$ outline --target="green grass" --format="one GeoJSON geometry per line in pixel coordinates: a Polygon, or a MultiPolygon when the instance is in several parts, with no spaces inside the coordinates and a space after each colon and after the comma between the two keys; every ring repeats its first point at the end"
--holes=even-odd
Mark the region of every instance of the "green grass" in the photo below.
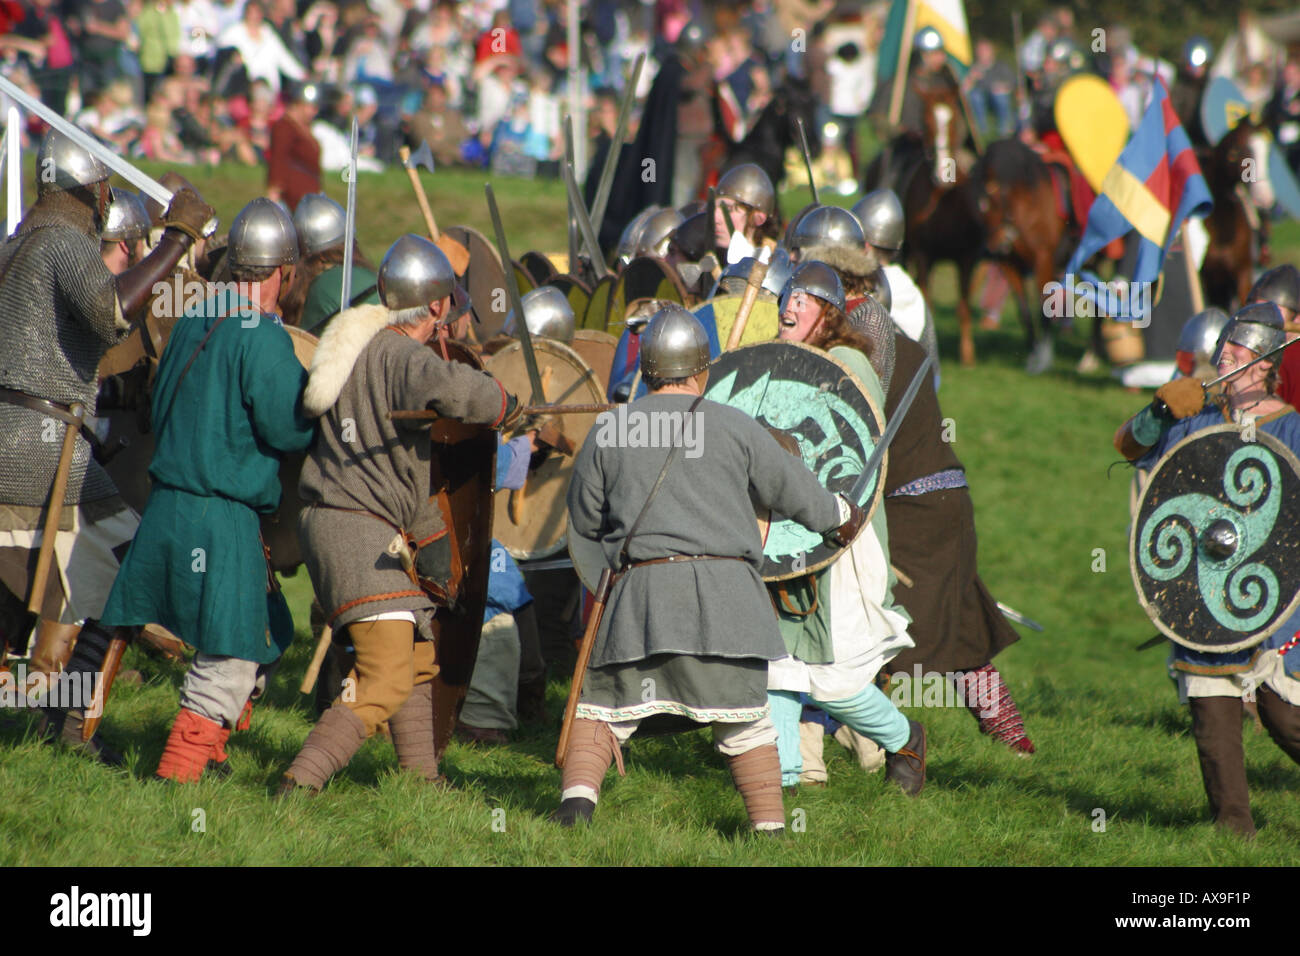
{"type": "MultiPolygon", "coordinates": [[[[1127,564],[1128,474],[1109,445],[1113,429],[1147,399],[1097,377],[1071,372],[1084,344],[1077,332],[1064,340],[1054,371],[1033,380],[1020,371],[1026,351],[1013,321],[996,333],[976,333],[981,362],[974,370],[956,366],[951,272],[944,268],[934,289],[945,361],[940,402],[956,427],[956,450],[967,467],[979,525],[981,573],[996,596],[1046,625],[997,657],[1040,752],[1023,760],[980,735],[965,710],[912,709],[930,730],[929,783],[914,801],[894,792],[879,775],[864,775],[834,741],[826,741],[831,787],[786,797],[786,812],[805,826],[781,843],[748,838],[742,804],[706,733],[631,743],[626,779],[608,776],[593,828],[568,833],[545,820],[558,801],[560,774],[550,764],[568,680],[553,680],[548,693],[548,725],[495,750],[451,746],[443,767],[459,789],[436,793],[397,773],[391,744],[373,739],[322,796],[276,803],[268,795],[311,727],[309,704],[296,690],[313,647],[306,629],[310,584],[304,571],[284,582],[301,630],[249,732],[234,735],[229,749],[237,773],[229,780],[178,788],[150,779],[175,711],[182,670],[129,650],[126,666],[143,672],[143,685],[116,687],[106,727],[108,737],[125,745],[130,768],[118,773],[35,743],[35,716],[17,710],[0,715],[0,866],[64,862],[93,866],[119,864],[567,864],[1293,865],[1300,862],[1300,771],[1263,735],[1245,728],[1246,759],[1259,838],[1249,845],[1210,827],[1187,716],[1165,672],[1163,650],[1133,652],[1154,631],[1135,600],[1127,564]],[[1098,807],[1107,815],[1105,833],[1092,829],[1098,807]],[[1105,551],[1105,572],[1094,572],[1095,548],[1105,551]]],[[[556,185],[501,181],[497,192],[518,249],[562,247],[560,192],[556,185]]],[[[360,179],[362,240],[373,255],[420,221],[401,173],[360,179]]],[[[447,173],[432,180],[440,223],[486,225],[479,176],[447,173]]],[[[223,171],[210,179],[195,177],[226,218],[261,185],[254,171],[223,171]]],[[[1275,232],[1279,260],[1300,246],[1300,233],[1290,225],[1275,232]]]]}

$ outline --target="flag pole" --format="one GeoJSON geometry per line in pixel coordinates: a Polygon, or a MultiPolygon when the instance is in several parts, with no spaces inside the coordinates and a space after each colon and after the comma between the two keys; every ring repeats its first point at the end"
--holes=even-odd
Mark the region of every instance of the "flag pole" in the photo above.
{"type": "Polygon", "coordinates": [[[888,118],[891,129],[897,127],[901,114],[902,103],[911,57],[911,49],[915,27],[915,0],[907,0],[906,11],[891,96],[888,118]]]}
{"type": "Polygon", "coordinates": [[[1180,233],[1184,260],[1193,309],[1193,314],[1197,314],[1203,311],[1205,307],[1202,287],[1199,276],[1189,244],[1188,224],[1190,216],[1181,224],[1180,233]]]}

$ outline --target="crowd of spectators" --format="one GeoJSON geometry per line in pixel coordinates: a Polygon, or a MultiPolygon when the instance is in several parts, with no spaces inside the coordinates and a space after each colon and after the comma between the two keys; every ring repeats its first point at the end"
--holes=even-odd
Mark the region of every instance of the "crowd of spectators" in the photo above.
{"type": "MultiPolygon", "coordinates": [[[[358,118],[361,166],[374,169],[395,161],[399,147],[428,140],[437,164],[486,166],[496,173],[555,176],[562,155],[569,57],[564,0],[0,0],[0,70],[125,154],[177,164],[229,162],[264,165],[272,128],[303,84],[312,84],[317,113],[310,127],[327,171],[347,162],[349,120],[358,118]]],[[[667,47],[691,23],[703,23],[727,135],[740,139],[788,73],[808,80],[821,105],[832,147],[846,145],[857,177],[856,128],[876,89],[876,52],[889,4],[884,0],[581,0],[580,73],[593,141],[612,132],[625,75],[639,53],[649,54],[637,93],[644,99],[667,47]]],[[[1087,54],[1091,38],[1080,34],[1067,7],[1044,15],[1020,45],[1019,63],[1000,58],[991,41],[976,39],[974,64],[962,83],[976,124],[987,137],[1008,134],[1017,127],[1017,84],[1027,75],[1030,93],[1060,40],[1071,38],[1087,54]]],[[[1227,41],[1213,69],[1233,75],[1254,103],[1273,117],[1287,149],[1300,152],[1300,69],[1244,15],[1240,30],[1227,41]]],[[[1135,122],[1141,116],[1155,74],[1173,83],[1172,64],[1140,53],[1122,28],[1109,28],[1106,75],[1135,122]]]]}

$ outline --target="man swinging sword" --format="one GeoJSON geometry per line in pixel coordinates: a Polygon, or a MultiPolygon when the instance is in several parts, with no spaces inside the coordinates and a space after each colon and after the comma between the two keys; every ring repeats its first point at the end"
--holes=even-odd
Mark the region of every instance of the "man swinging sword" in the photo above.
{"type": "Polygon", "coordinates": [[[596,427],[578,455],[567,500],[574,532],[599,543],[616,574],[595,641],[565,756],[561,806],[553,818],[564,826],[591,819],[604,775],[626,741],[647,718],[669,715],[712,726],[715,744],[726,759],[755,831],[779,831],[784,829],[780,763],[766,695],[768,662],[786,653],[761,577],[763,551],[751,499],[843,544],[855,539],[865,516],[861,509],[823,488],[802,462],[788,454],[764,428],[744,413],[701,398],[708,378],[708,338],[698,320],[681,306],[669,305],[652,317],[641,342],[640,364],[651,394],[629,405],[627,415],[694,415],[699,457],[684,455],[681,438],[665,457],[663,449],[601,440],[607,430],[596,427]]]}

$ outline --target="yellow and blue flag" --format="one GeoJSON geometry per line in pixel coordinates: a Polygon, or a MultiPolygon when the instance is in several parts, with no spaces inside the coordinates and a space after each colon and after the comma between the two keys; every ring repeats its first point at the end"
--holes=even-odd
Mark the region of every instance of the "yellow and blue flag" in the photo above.
{"type": "Polygon", "coordinates": [[[1187,217],[1205,217],[1212,209],[1212,199],[1187,135],[1179,123],[1163,80],[1156,78],[1151,101],[1139,125],[1104,180],[1102,189],[1090,209],[1084,234],[1065,271],[1077,275],[1085,262],[1106,244],[1135,230],[1141,237],[1131,283],[1157,283],[1169,245],[1187,217]]]}

